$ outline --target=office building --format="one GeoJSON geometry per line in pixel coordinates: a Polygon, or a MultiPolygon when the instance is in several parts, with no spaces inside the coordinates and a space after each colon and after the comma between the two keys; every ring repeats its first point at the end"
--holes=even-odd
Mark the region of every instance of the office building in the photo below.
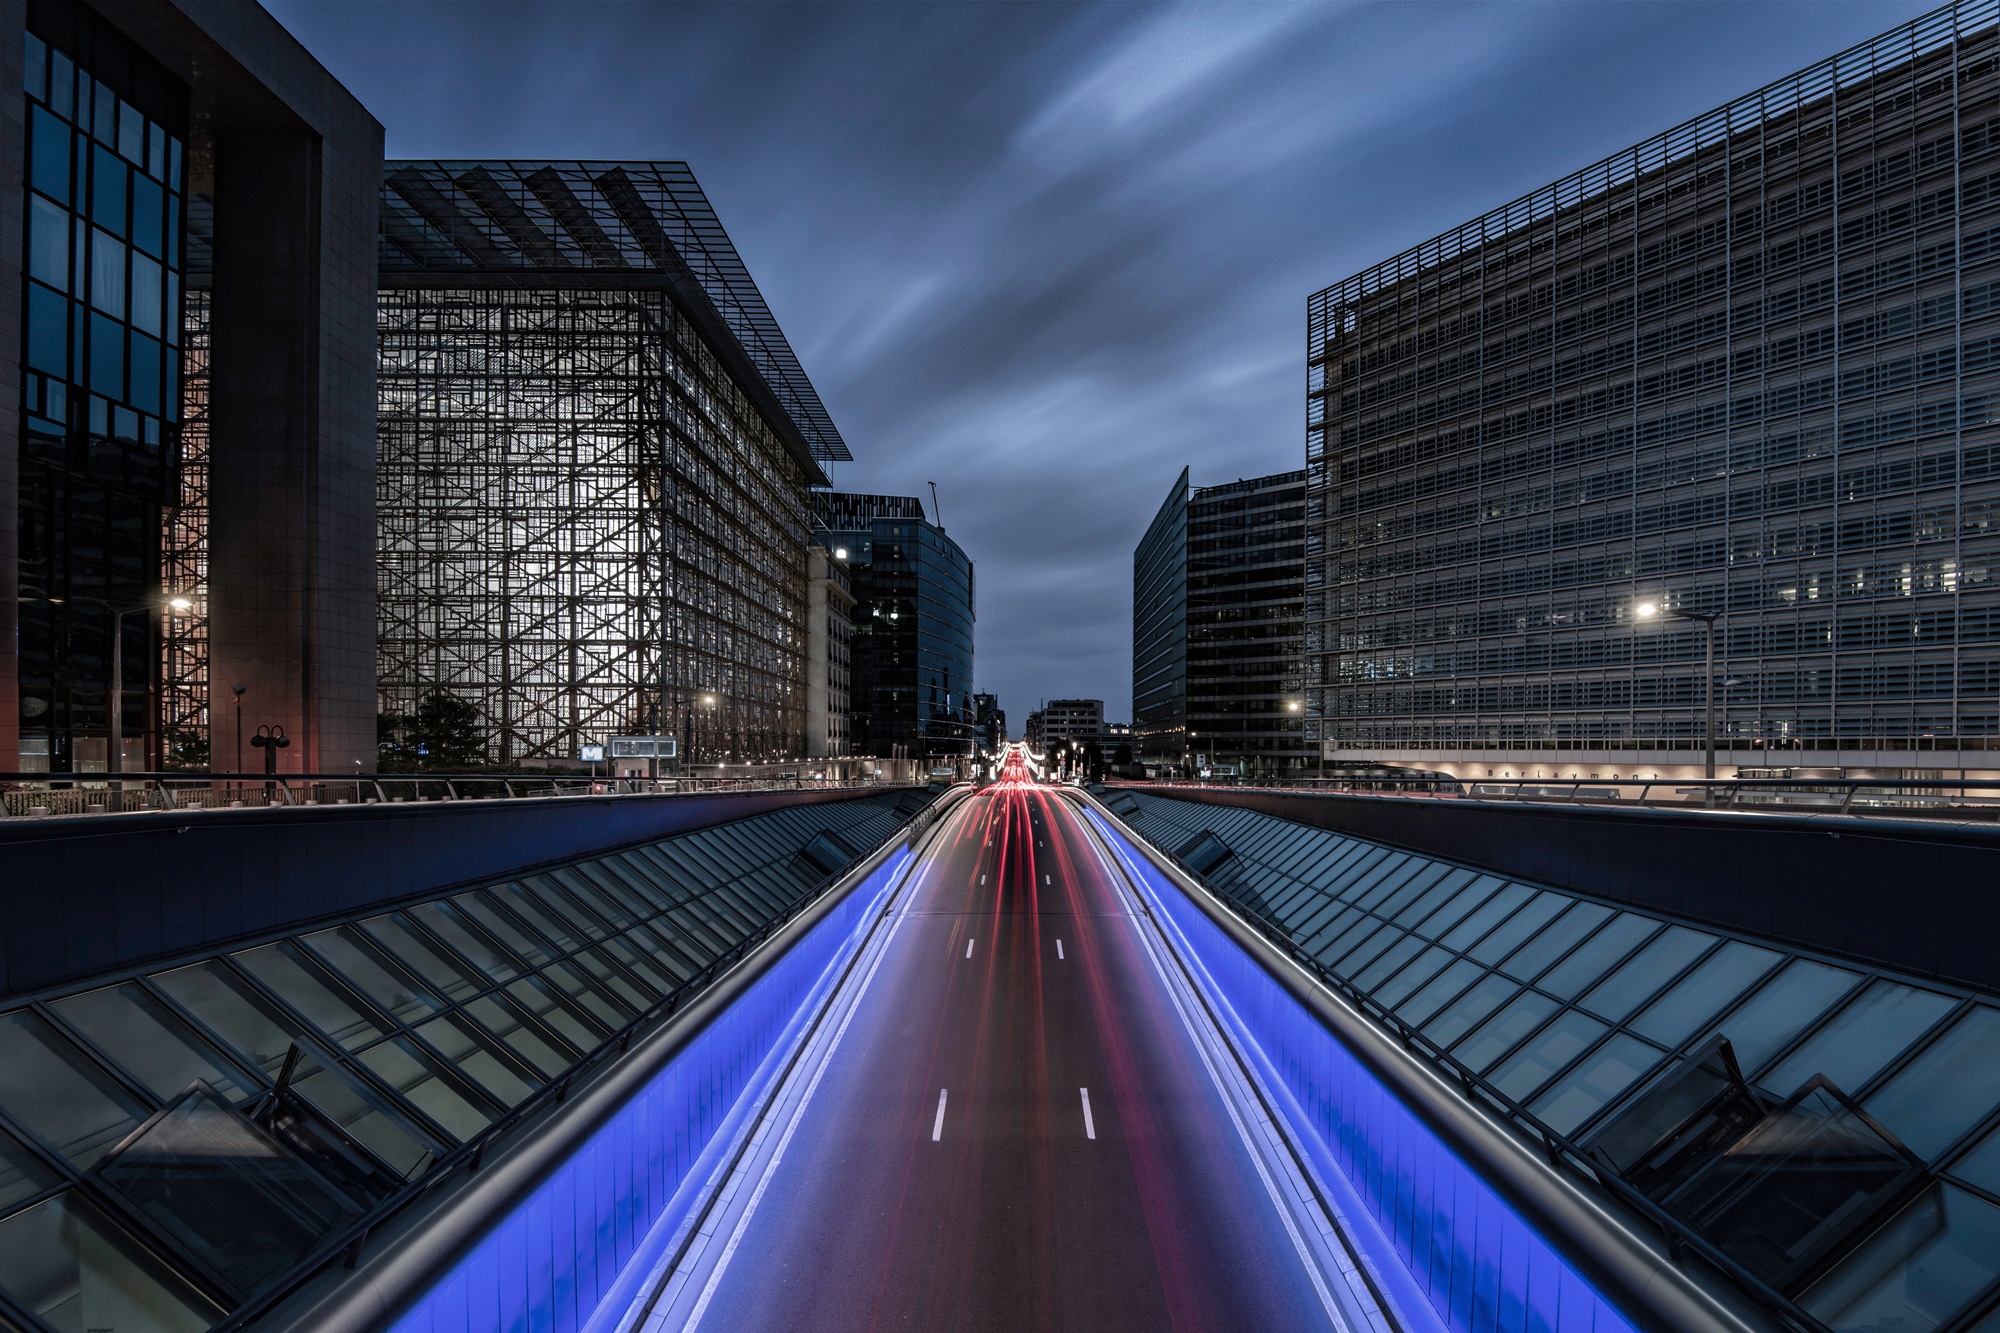
{"type": "Polygon", "coordinates": [[[807,716],[805,753],[810,757],[842,757],[850,753],[849,716],[851,696],[851,647],[854,601],[846,560],[820,544],[809,547],[807,716]]]}
{"type": "Polygon", "coordinates": [[[975,714],[973,700],[974,571],[972,562],[940,526],[928,521],[917,498],[822,491],[812,495],[817,540],[836,552],[845,549],[855,597],[850,730],[852,753],[887,758],[951,758],[973,754],[975,714]]]}
{"type": "Polygon", "coordinates": [[[850,455],[701,189],[682,163],[390,162],[381,187],[380,385],[381,695],[385,712],[406,711],[438,689],[477,705],[495,763],[568,762],[582,745],[613,735],[680,735],[686,760],[737,763],[798,757],[807,751],[809,487],[824,481],[819,464],[850,455]]]}
{"type": "Polygon", "coordinates": [[[233,736],[219,728],[210,755],[207,681],[214,680],[248,725],[284,728],[288,770],[345,769],[374,755],[375,226],[382,129],[263,9],[247,0],[117,0],[95,8],[65,0],[11,6],[0,89],[13,109],[2,152],[18,192],[0,214],[0,284],[21,314],[0,337],[0,585],[0,630],[16,649],[0,657],[0,747],[22,770],[95,771],[238,764],[233,736]],[[206,534],[198,560],[175,548],[174,535],[195,514],[206,534]]]}
{"type": "Polygon", "coordinates": [[[1134,729],[1139,760],[1259,776],[1279,776],[1303,771],[1314,759],[1306,728],[1303,660],[1305,472],[1298,471],[1191,489],[1184,469],[1134,554],[1134,729]]]}
{"type": "Polygon", "coordinates": [[[1038,734],[1043,752],[1050,752],[1065,745],[1077,750],[1086,743],[1094,744],[1098,742],[1104,727],[1104,707],[1102,699],[1054,699],[1046,702],[1038,714],[1039,719],[1038,734]]]}
{"type": "Polygon", "coordinates": [[[1133,602],[1133,723],[1140,759],[1179,765],[1186,758],[1187,574],[1187,513],[1189,473],[1184,467],[1134,553],[1133,602]]]}
{"type": "Polygon", "coordinates": [[[999,707],[996,694],[977,694],[973,695],[975,739],[978,748],[993,753],[998,753],[1009,742],[1005,711],[999,707]]]}
{"type": "Polygon", "coordinates": [[[1312,706],[1326,717],[1325,753],[1338,761],[1419,765],[1464,776],[1699,777],[1704,765],[1706,692],[1714,681],[1719,769],[1992,773],[2000,735],[2000,449],[2000,73],[1990,6],[1950,6],[1668,131],[1374,266],[1310,298],[1308,633],[1312,706]],[[1714,627],[1715,675],[1703,668],[1708,626],[1714,627]]]}

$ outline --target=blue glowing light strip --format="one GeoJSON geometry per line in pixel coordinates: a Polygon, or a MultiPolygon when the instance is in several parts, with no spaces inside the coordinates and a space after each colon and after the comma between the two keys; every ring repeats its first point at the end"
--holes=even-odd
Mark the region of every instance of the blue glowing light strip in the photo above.
{"type": "MultiPolygon", "coordinates": [[[[1323,1171],[1331,1163],[1359,1201],[1388,1249],[1450,1333],[1635,1333],[1635,1326],[1400,1100],[1329,1030],[1110,823],[1088,808],[1086,812],[1215,994],[1230,1010],[1237,1035],[1255,1042],[1266,1079],[1275,1074],[1288,1095],[1289,1127],[1323,1171]]],[[[1386,1283],[1393,1301],[1401,1282],[1386,1283]]],[[[1367,1246],[1379,1264],[1381,1247],[1367,1246]]]]}
{"type": "Polygon", "coordinates": [[[495,1226],[453,1269],[392,1325],[392,1333],[572,1333],[583,1328],[651,1238],[680,1220],[665,1216],[670,1206],[687,1207],[694,1201],[682,1186],[797,1023],[834,981],[876,906],[912,858],[907,847],[890,856],[680,1052],[568,1160],[495,1226]]]}

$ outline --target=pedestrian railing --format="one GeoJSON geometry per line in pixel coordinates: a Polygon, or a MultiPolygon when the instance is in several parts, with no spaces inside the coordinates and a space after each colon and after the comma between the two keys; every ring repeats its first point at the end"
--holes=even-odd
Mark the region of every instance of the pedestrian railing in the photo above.
{"type": "Polygon", "coordinates": [[[649,779],[527,774],[453,774],[251,775],[195,773],[0,773],[0,814],[10,817],[85,816],[154,811],[266,808],[312,809],[359,805],[540,798],[609,798],[682,794],[863,789],[893,785],[877,777],[821,779],[802,769],[799,773],[745,778],[688,777],[649,779]]]}

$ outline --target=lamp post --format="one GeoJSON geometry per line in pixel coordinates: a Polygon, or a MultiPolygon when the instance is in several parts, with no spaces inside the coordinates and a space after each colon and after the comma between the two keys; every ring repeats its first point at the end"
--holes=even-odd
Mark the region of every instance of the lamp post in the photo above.
{"type": "MultiPolygon", "coordinates": [[[[122,774],[123,697],[126,692],[123,682],[123,626],[126,615],[162,609],[183,613],[194,605],[185,596],[165,599],[154,598],[131,604],[116,604],[104,599],[87,596],[73,596],[67,600],[100,607],[109,612],[112,619],[111,658],[107,688],[108,720],[107,773],[122,774]]],[[[17,599],[22,600],[42,600],[52,605],[61,605],[65,599],[50,597],[43,599],[17,599]]],[[[122,785],[114,784],[113,790],[122,790],[122,785]]]]}
{"type": "Polygon", "coordinates": [[[1715,779],[1715,682],[1714,655],[1716,623],[1723,612],[1693,612],[1648,601],[1634,606],[1635,619],[1651,619],[1663,615],[1702,623],[1705,631],[1705,716],[1706,754],[1705,777],[1715,779]]]}

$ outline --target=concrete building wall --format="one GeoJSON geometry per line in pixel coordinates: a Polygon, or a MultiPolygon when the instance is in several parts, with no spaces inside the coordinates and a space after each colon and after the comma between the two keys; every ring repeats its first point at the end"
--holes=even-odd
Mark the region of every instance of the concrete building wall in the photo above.
{"type": "Polygon", "coordinates": [[[845,564],[823,546],[809,547],[808,590],[807,757],[841,757],[849,754],[849,726],[852,620],[855,603],[845,564]]]}

